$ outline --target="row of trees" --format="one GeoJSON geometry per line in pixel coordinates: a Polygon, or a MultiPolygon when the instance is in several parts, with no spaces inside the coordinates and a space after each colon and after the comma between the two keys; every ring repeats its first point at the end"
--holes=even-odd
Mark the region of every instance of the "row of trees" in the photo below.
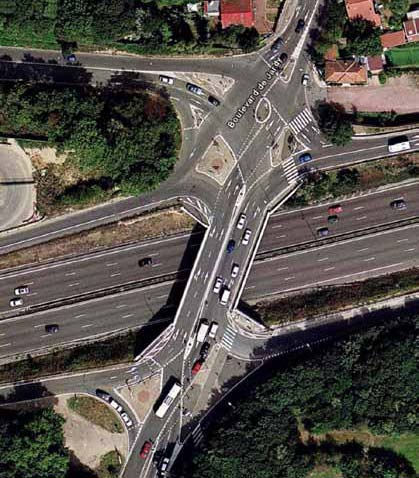
{"type": "Polygon", "coordinates": [[[282,357],[280,365],[272,369],[272,377],[249,392],[222,418],[210,430],[206,449],[194,457],[193,463],[185,464],[181,476],[208,478],[219,476],[226,478],[241,478],[246,475],[255,478],[300,478],[306,476],[316,462],[333,463],[339,468],[343,478],[413,478],[416,474],[410,462],[404,457],[390,450],[379,448],[365,448],[356,443],[340,446],[330,442],[320,446],[316,443],[304,442],[300,439],[300,430],[303,426],[311,432],[323,432],[335,429],[349,429],[363,426],[378,434],[402,433],[408,431],[419,432],[419,425],[416,409],[419,379],[416,360],[418,317],[405,314],[334,344],[307,357],[291,357],[288,362],[282,357]]]}

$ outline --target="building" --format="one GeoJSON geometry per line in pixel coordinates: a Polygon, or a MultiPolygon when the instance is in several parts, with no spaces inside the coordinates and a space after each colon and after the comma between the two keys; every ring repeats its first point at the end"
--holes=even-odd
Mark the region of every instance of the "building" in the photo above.
{"type": "Polygon", "coordinates": [[[220,13],[220,0],[208,0],[204,1],[204,14],[209,17],[213,17],[218,18],[220,13]]]}
{"type": "Polygon", "coordinates": [[[371,74],[376,75],[383,71],[384,67],[383,60],[381,56],[370,56],[366,58],[366,63],[371,74]]]}
{"type": "Polygon", "coordinates": [[[373,0],[345,0],[345,4],[348,17],[351,20],[359,19],[359,18],[367,20],[373,23],[377,27],[381,26],[381,19],[380,15],[376,13],[374,6],[373,0]]]}
{"type": "Polygon", "coordinates": [[[325,61],[325,79],[326,83],[346,85],[348,84],[359,85],[366,84],[368,79],[366,66],[353,59],[349,60],[345,60],[325,61]]]}
{"type": "Polygon", "coordinates": [[[404,22],[404,29],[407,40],[407,42],[414,42],[419,41],[419,18],[414,18],[408,20],[404,22]]]}
{"type": "Polygon", "coordinates": [[[384,50],[402,45],[402,44],[406,43],[406,39],[405,34],[403,30],[399,30],[401,31],[398,31],[386,33],[380,36],[380,38],[381,44],[384,50]]]}
{"type": "Polygon", "coordinates": [[[221,0],[220,5],[220,13],[221,17],[222,27],[225,28],[231,25],[242,25],[246,27],[250,27],[254,26],[254,19],[253,4],[252,0],[221,0]]]}

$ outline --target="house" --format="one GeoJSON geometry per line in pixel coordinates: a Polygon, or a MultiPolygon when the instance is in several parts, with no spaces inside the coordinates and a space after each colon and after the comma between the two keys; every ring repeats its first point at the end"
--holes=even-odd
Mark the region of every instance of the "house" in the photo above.
{"type": "Polygon", "coordinates": [[[408,20],[404,22],[404,30],[406,35],[407,41],[408,42],[412,42],[419,41],[419,18],[414,18],[408,20]]]}
{"type": "Polygon", "coordinates": [[[348,17],[350,20],[359,19],[359,18],[370,21],[377,27],[381,26],[381,19],[380,15],[376,13],[374,6],[373,0],[345,0],[345,4],[348,17]]]}
{"type": "Polygon", "coordinates": [[[359,85],[366,84],[368,78],[366,66],[353,59],[349,60],[345,60],[325,61],[325,79],[326,83],[339,84],[350,84],[359,85]]]}
{"type": "Polygon", "coordinates": [[[221,17],[222,27],[225,28],[231,25],[236,25],[240,24],[246,27],[250,27],[254,26],[253,0],[221,0],[220,5],[220,13],[221,17]]]}
{"type": "Polygon", "coordinates": [[[371,56],[367,57],[366,63],[371,74],[376,75],[383,71],[384,70],[384,66],[382,57],[378,55],[379,56],[371,56]]]}
{"type": "Polygon", "coordinates": [[[384,34],[380,36],[380,38],[381,44],[384,50],[398,46],[402,45],[402,44],[406,43],[406,39],[405,34],[403,30],[399,30],[401,31],[389,32],[384,34]]]}
{"type": "Polygon", "coordinates": [[[220,13],[220,0],[208,0],[204,1],[204,14],[208,17],[213,17],[218,18],[220,13]]]}

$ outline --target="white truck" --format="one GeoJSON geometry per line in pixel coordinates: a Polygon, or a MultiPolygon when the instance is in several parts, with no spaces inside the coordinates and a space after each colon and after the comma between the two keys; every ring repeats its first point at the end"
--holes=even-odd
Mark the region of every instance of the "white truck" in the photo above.
{"type": "Polygon", "coordinates": [[[204,342],[209,330],[209,324],[207,320],[206,319],[202,319],[198,330],[197,337],[197,342],[200,343],[204,342]]]}

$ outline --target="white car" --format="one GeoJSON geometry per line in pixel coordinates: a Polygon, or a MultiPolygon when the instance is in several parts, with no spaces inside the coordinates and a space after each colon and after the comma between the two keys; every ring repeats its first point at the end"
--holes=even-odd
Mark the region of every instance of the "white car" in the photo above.
{"type": "Polygon", "coordinates": [[[219,293],[223,284],[223,279],[221,277],[217,277],[214,284],[213,288],[213,292],[217,294],[219,293]]]}
{"type": "Polygon", "coordinates": [[[244,226],[246,221],[246,216],[243,212],[242,214],[240,214],[236,227],[240,230],[243,229],[244,226]]]}
{"type": "Polygon", "coordinates": [[[309,77],[309,76],[306,72],[302,77],[302,84],[303,86],[307,86],[310,78],[309,77]]]}
{"type": "Polygon", "coordinates": [[[211,339],[215,339],[216,338],[216,334],[219,326],[217,322],[214,321],[213,323],[212,321],[209,332],[209,336],[211,339]]]}
{"type": "Polygon", "coordinates": [[[114,400],[113,399],[110,401],[110,405],[119,413],[121,413],[123,411],[123,407],[118,403],[114,400]]]}
{"type": "Polygon", "coordinates": [[[238,276],[239,270],[240,269],[238,264],[234,263],[231,270],[231,276],[232,278],[236,278],[238,276]]]}
{"type": "Polygon", "coordinates": [[[252,231],[250,229],[246,229],[243,235],[242,240],[242,244],[244,245],[248,245],[249,243],[252,231]]]}
{"type": "Polygon", "coordinates": [[[159,467],[159,472],[161,476],[166,476],[167,472],[167,470],[170,460],[168,457],[164,457],[159,467]]]}
{"type": "Polygon", "coordinates": [[[21,286],[14,289],[14,293],[16,296],[28,294],[30,291],[29,287],[25,286],[21,286]]]}
{"type": "Polygon", "coordinates": [[[14,298],[10,300],[9,304],[12,308],[13,307],[23,306],[23,300],[20,298],[14,298]]]}
{"type": "Polygon", "coordinates": [[[133,423],[130,419],[126,412],[120,413],[123,420],[127,426],[127,427],[131,427],[133,424],[133,423]]]}
{"type": "Polygon", "coordinates": [[[173,85],[174,83],[174,78],[163,75],[160,75],[159,77],[160,81],[166,84],[173,85]]]}

